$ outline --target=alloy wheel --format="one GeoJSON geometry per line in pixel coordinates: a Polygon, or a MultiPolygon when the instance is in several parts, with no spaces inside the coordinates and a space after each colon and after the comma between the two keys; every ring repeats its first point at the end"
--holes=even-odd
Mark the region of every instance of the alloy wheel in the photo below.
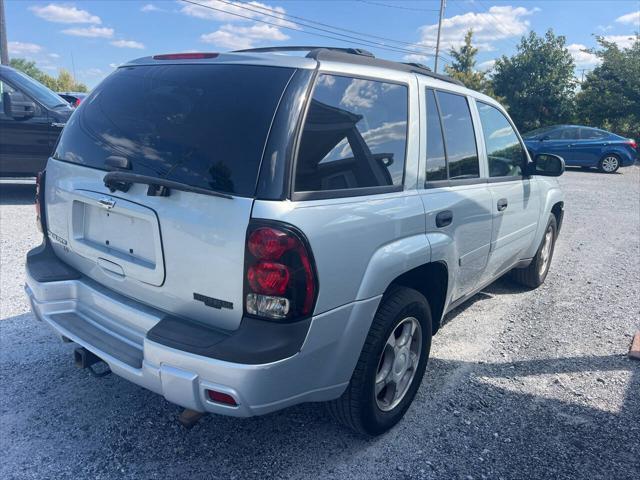
{"type": "Polygon", "coordinates": [[[617,157],[613,156],[606,156],[602,161],[602,170],[608,173],[614,172],[617,169],[619,165],[619,161],[617,157]]]}
{"type": "Polygon", "coordinates": [[[422,350],[422,331],[419,321],[414,317],[407,317],[398,323],[389,336],[385,344],[379,362],[375,380],[375,397],[378,408],[383,411],[390,411],[402,401],[414,380],[422,350]]]}

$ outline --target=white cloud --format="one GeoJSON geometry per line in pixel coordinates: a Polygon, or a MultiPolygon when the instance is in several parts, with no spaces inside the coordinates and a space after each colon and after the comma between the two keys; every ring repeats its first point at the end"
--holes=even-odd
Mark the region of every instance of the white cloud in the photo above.
{"type": "Polygon", "coordinates": [[[110,41],[111,45],[121,48],[125,48],[142,49],[146,48],[144,44],[140,42],[131,40],[115,40],[111,42],[110,41]]]}
{"type": "Polygon", "coordinates": [[[204,6],[192,4],[187,4],[182,7],[180,11],[187,15],[199,18],[228,22],[238,22],[245,21],[249,19],[258,19],[268,21],[276,24],[280,26],[286,26],[295,28],[295,25],[285,20],[284,15],[286,11],[283,7],[277,6],[272,6],[255,1],[247,2],[231,2],[232,4],[226,3],[216,0],[200,0],[198,3],[204,6]]]}
{"type": "Polygon", "coordinates": [[[484,61],[477,65],[477,70],[485,72],[491,70],[494,66],[496,62],[495,58],[490,60],[484,61]]]}
{"type": "Polygon", "coordinates": [[[637,10],[637,11],[626,14],[617,18],[615,21],[620,23],[627,24],[631,24],[640,25],[640,10],[637,10]]]}
{"type": "Polygon", "coordinates": [[[14,56],[27,55],[31,55],[36,54],[42,51],[42,46],[33,43],[29,43],[14,41],[9,41],[8,44],[8,50],[10,55],[14,56]]]}
{"type": "Polygon", "coordinates": [[[223,48],[238,49],[252,48],[257,42],[266,41],[282,41],[290,38],[277,28],[269,25],[255,25],[247,27],[225,24],[219,29],[208,34],[203,34],[200,38],[202,42],[210,43],[223,48]]]}
{"type": "MultiPolygon", "coordinates": [[[[464,36],[469,29],[473,29],[473,43],[479,50],[486,51],[494,50],[493,42],[509,38],[523,36],[530,28],[530,22],[525,18],[540,10],[536,8],[530,9],[523,7],[501,6],[493,6],[486,12],[480,13],[470,12],[444,19],[442,23],[441,42],[441,48],[444,53],[451,48],[458,48],[464,44],[464,36]]],[[[414,47],[432,50],[436,44],[438,24],[424,25],[419,29],[421,38],[414,47]]]]}
{"type": "Polygon", "coordinates": [[[374,102],[378,97],[378,93],[377,84],[369,80],[357,79],[353,79],[343,94],[340,104],[349,107],[361,108],[366,109],[372,107],[374,102]]]}
{"type": "Polygon", "coordinates": [[[615,43],[618,47],[622,49],[631,48],[636,38],[635,35],[630,34],[628,35],[614,35],[604,36],[604,39],[609,42],[615,43]]]}
{"type": "Polygon", "coordinates": [[[159,9],[155,5],[151,4],[147,4],[142,7],[141,7],[140,11],[143,12],[147,13],[148,12],[158,11],[159,9]]]}
{"type": "Polygon", "coordinates": [[[28,8],[41,18],[50,22],[63,23],[81,23],[100,24],[101,20],[99,17],[91,14],[87,11],[78,9],[72,5],[60,4],[51,4],[44,6],[33,6],[28,8]]]}
{"type": "Polygon", "coordinates": [[[403,59],[405,62],[427,64],[427,63],[432,61],[435,55],[410,54],[403,56],[403,59]]]}
{"type": "Polygon", "coordinates": [[[99,27],[91,26],[84,28],[72,28],[63,30],[62,33],[69,35],[85,37],[98,38],[96,37],[105,38],[111,38],[115,32],[112,28],[104,27],[99,27]]]}
{"type": "Polygon", "coordinates": [[[587,47],[582,44],[571,44],[566,47],[573,58],[577,68],[589,68],[597,65],[602,62],[596,55],[590,52],[586,51],[587,47]]]}
{"type": "Polygon", "coordinates": [[[50,53],[47,55],[51,58],[55,59],[59,59],[60,57],[60,55],[56,53],[50,53]]]}

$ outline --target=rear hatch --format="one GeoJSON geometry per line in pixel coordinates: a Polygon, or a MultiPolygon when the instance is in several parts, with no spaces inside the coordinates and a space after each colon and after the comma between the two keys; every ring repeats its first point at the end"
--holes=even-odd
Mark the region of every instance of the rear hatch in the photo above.
{"type": "Polygon", "coordinates": [[[122,67],[102,82],[80,106],[65,127],[53,157],[48,163],[45,205],[50,239],[60,257],[94,280],[127,296],[175,315],[188,317],[226,329],[237,329],[243,314],[244,245],[261,158],[278,103],[294,71],[290,68],[233,64],[164,64],[122,67]],[[144,176],[145,182],[131,181],[105,187],[105,176],[113,171],[144,176]],[[162,188],[167,181],[174,182],[176,187],[162,188]],[[157,186],[148,180],[158,179],[157,186]]]}

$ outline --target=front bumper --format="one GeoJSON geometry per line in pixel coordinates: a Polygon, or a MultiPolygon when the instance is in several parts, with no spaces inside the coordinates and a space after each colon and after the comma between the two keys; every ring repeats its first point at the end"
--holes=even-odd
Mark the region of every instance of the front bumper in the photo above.
{"type": "MultiPolygon", "coordinates": [[[[152,329],[168,318],[167,314],[116,293],[81,275],[41,277],[42,269],[28,260],[26,292],[36,317],[50,325],[59,335],[86,348],[106,362],[114,373],[136,384],[162,395],[171,402],[194,410],[242,417],[264,414],[301,402],[330,400],[342,394],[351,376],[380,299],[376,297],[342,306],[313,317],[300,344],[289,356],[264,362],[269,356],[256,351],[256,357],[262,363],[230,361],[177,348],[175,343],[163,344],[162,335],[154,335],[152,329]],[[232,406],[212,402],[206,394],[207,388],[232,395],[238,405],[232,406]]],[[[237,345],[236,351],[212,352],[226,358],[243,358],[252,347],[245,342],[237,340],[226,345],[237,345]]],[[[171,316],[173,328],[180,325],[180,319],[171,316]]],[[[272,341],[279,342],[277,334],[272,341]]],[[[244,335],[240,340],[252,337],[244,335]]],[[[286,348],[277,351],[284,354],[286,348]]],[[[227,332],[230,337],[235,333],[227,332]]]]}

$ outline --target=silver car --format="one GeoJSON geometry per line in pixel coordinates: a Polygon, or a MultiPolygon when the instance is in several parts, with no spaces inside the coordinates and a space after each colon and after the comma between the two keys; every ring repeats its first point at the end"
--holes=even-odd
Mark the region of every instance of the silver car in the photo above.
{"type": "Polygon", "coordinates": [[[27,255],[27,293],[36,316],[74,346],[77,364],[94,369],[100,359],[115,373],[188,409],[234,416],[260,415],[303,402],[327,402],[335,419],[369,436],[382,433],[398,422],[410,405],[423,378],[432,339],[444,314],[507,272],[517,281],[534,289],[546,279],[563,214],[563,197],[556,178],[565,169],[561,157],[541,154],[531,159],[506,111],[494,100],[419,65],[385,61],[356,49],[310,48],[306,56],[286,55],[274,48],[239,52],[156,55],[122,65],[99,85],[71,116],[39,182],[37,211],[45,242],[27,255]]]}

